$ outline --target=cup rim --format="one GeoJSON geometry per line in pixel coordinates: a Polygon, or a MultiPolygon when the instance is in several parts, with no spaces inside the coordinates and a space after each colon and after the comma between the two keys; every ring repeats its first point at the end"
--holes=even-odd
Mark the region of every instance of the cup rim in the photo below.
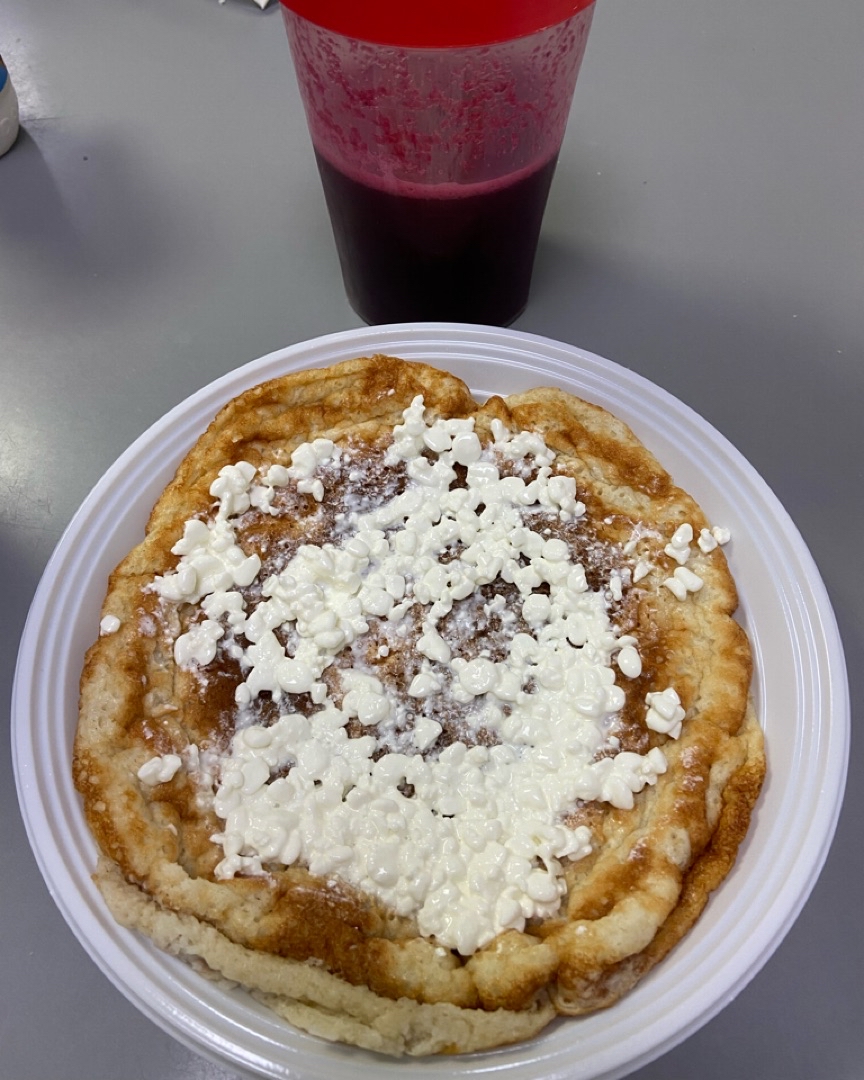
{"type": "Polygon", "coordinates": [[[436,0],[435,18],[430,18],[428,9],[399,0],[367,0],[360,4],[353,0],[281,0],[284,14],[291,13],[318,26],[341,35],[374,44],[410,48],[451,48],[487,46],[528,36],[563,22],[592,7],[594,0],[511,0],[436,0]]]}

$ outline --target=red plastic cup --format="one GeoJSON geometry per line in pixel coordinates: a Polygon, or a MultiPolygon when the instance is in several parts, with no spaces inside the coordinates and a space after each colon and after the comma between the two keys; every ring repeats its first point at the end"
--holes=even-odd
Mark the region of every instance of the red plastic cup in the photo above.
{"type": "Polygon", "coordinates": [[[590,27],[594,0],[436,0],[434,23],[426,7],[399,0],[282,0],[285,22],[349,300],[359,315],[368,323],[439,320],[508,325],[522,312],[527,301],[540,227],[590,27]]]}

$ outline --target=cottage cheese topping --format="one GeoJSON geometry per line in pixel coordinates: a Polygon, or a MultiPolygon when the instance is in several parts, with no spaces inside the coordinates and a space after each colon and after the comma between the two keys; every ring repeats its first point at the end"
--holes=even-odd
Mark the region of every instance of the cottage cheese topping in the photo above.
{"type": "MultiPolygon", "coordinates": [[[[320,469],[342,454],[329,440],[318,439],[295,450],[290,468],[275,465],[258,473],[246,462],[222,470],[211,491],[220,504],[213,522],[191,521],[173,551],[181,557],[176,572],[157,579],[153,586],[165,599],[199,603],[205,616],[175,641],[175,657],[181,666],[206,666],[223,646],[241,655],[237,730],[223,764],[213,807],[225,826],[213,839],[224,848],[216,876],[266,872],[266,864],[303,862],[316,875],[336,875],[383,900],[401,915],[415,915],[421,933],[468,955],[502,931],[557,912],[565,890],[561,864],[591,852],[590,830],[565,827],[562,816],[579,800],[601,800],[624,809],[667,768],[662,751],[620,752],[613,726],[626,698],[616,678],[636,679],[643,669],[636,638],[616,634],[609,617],[610,598],[620,598],[630,572],[616,570],[603,590],[593,591],[567,543],[543,530],[551,518],[574,523],[586,513],[573,479],[553,470],[555,455],[536,432],[511,433],[495,420],[492,446],[483,448],[470,418],[426,422],[422,398],[417,398],[395,430],[387,461],[407,470],[408,486],[370,510],[351,509],[332,543],[302,545],[284,567],[261,583],[259,603],[248,608],[241,589],[254,581],[262,563],[237,545],[235,523],[251,507],[273,514],[277,488],[292,485],[321,503],[326,491],[320,469]],[[459,604],[498,580],[509,584],[520,599],[512,611],[498,594],[482,601],[482,613],[507,631],[502,649],[463,657],[449,621],[471,617],[459,604]],[[396,648],[419,619],[419,669],[404,694],[381,682],[361,647],[371,623],[396,648]],[[308,694],[315,708],[306,716],[286,706],[268,727],[256,722],[250,707],[263,692],[280,704],[287,695],[308,694]],[[437,718],[455,703],[465,717],[464,738],[430,753],[443,729],[437,718]],[[453,486],[459,468],[466,486],[453,486]]],[[[685,714],[673,687],[647,698],[647,726],[677,738],[685,714]]],[[[688,525],[669,542],[681,564],[672,577],[686,594],[702,584],[684,565],[694,533],[688,525]]],[[[156,758],[145,767],[147,783],[162,782],[156,758]]]]}
{"type": "Polygon", "coordinates": [[[121,623],[120,619],[116,616],[111,614],[107,614],[100,620],[100,635],[109,635],[115,633],[120,629],[121,623]]]}
{"type": "Polygon", "coordinates": [[[137,773],[138,778],[146,785],[152,786],[169,782],[181,768],[182,760],[179,755],[171,754],[152,757],[140,767],[137,773]]]}

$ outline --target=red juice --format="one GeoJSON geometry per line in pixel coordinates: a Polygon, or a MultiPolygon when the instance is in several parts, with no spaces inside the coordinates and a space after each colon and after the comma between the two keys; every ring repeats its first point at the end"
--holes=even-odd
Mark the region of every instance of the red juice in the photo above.
{"type": "Polygon", "coordinates": [[[368,323],[438,320],[508,325],[522,312],[527,300],[537,242],[557,154],[537,168],[485,184],[374,187],[335,168],[322,154],[316,154],[348,296],[355,311],[368,323]]]}

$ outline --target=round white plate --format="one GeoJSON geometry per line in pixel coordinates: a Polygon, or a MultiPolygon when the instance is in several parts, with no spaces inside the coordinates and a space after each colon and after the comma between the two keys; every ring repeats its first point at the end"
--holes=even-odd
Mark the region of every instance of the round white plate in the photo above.
{"type": "Polygon", "coordinates": [[[222,404],[251,385],[285,372],[380,352],[436,364],[461,376],[480,397],[552,383],[607,408],[625,421],[702,506],[712,523],[731,528],[733,539],[727,551],[741,594],[740,618],[749,633],[756,659],[755,702],[767,739],[769,776],[748,837],[734,869],[689,935],[635,990],[613,1008],[584,1018],[557,1021],[531,1043],[490,1053],[413,1062],[407,1068],[430,1078],[502,1075],[514,1080],[532,1077],[613,1080],[652,1060],[696,1030],[732,999],[761,968],[789,929],[816,881],[833,835],[844,788],[849,732],[849,704],[843,653],[832,610],[814,562],[791,520],[760,476],[720,434],[680,401],[627,369],[573,347],[516,331],[448,324],[406,324],[358,329],[298,344],[252,362],[206,387],[172,410],[134,443],[95,486],[61,539],[37,591],[21,643],[13,695],[13,750],[20,803],[32,846],[53,898],[82,944],[115,985],[151,1019],[191,1048],[251,1075],[309,1080],[377,1080],[404,1075],[406,1064],[324,1042],[291,1029],[241,991],[225,990],[113,922],[90,878],[97,854],[70,776],[71,749],[76,721],[78,682],[85,650],[98,633],[99,612],[110,570],[142,536],[146,517],[182,457],[222,404]]]}

